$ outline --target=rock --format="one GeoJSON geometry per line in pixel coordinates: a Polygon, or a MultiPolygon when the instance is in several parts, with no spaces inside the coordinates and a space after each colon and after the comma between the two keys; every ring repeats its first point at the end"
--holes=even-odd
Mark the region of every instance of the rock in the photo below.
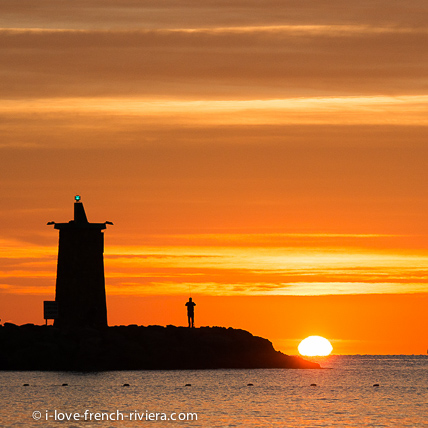
{"type": "Polygon", "coordinates": [[[170,369],[271,368],[320,368],[319,364],[296,357],[289,356],[275,350],[269,340],[255,336],[244,330],[220,327],[203,327],[199,328],[150,326],[146,327],[134,325],[110,327],[98,330],[86,328],[70,330],[61,330],[52,326],[24,326],[6,325],[0,327],[0,370],[72,370],[91,371],[114,370],[166,370],[170,369]]]}
{"type": "Polygon", "coordinates": [[[6,321],[3,325],[3,327],[10,329],[16,329],[20,327],[15,324],[7,322],[6,321]]]}

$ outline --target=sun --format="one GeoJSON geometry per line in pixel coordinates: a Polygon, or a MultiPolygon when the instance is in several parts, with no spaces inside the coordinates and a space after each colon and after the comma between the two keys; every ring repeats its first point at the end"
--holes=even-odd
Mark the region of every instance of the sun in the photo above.
{"type": "Polygon", "coordinates": [[[333,348],[330,342],[326,338],[319,336],[309,336],[300,342],[298,346],[298,350],[301,355],[308,356],[327,356],[332,352],[333,348]]]}

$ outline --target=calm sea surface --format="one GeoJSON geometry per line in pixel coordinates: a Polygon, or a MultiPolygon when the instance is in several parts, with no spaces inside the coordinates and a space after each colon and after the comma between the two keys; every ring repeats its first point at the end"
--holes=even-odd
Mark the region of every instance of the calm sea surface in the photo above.
{"type": "Polygon", "coordinates": [[[196,427],[428,427],[428,356],[333,356],[318,360],[327,370],[218,370],[196,371],[136,371],[93,373],[45,372],[0,372],[0,427],[7,427],[171,427],[189,426],[196,427]],[[163,417],[177,420],[162,421],[163,417]]]}

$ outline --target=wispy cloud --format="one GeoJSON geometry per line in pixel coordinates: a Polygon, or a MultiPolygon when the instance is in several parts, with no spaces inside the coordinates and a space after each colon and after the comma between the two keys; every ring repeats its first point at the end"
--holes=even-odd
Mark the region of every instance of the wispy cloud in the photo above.
{"type": "Polygon", "coordinates": [[[232,3],[221,0],[212,0],[201,2],[190,2],[186,0],[164,0],[139,2],[132,0],[91,0],[87,1],[77,0],[71,3],[63,3],[59,6],[58,2],[53,0],[44,0],[43,7],[35,7],[32,1],[2,0],[2,18],[0,22],[6,26],[32,26],[50,28],[56,25],[66,28],[179,28],[184,26],[194,28],[207,26],[214,27],[225,25],[233,26],[278,25],[285,23],[292,25],[301,25],[308,22],[319,25],[351,25],[357,23],[368,25],[423,26],[425,22],[423,18],[427,11],[426,3],[420,0],[415,0],[411,6],[404,7],[401,2],[393,2],[386,0],[374,0],[369,3],[345,3],[340,0],[317,1],[313,0],[268,0],[262,3],[255,0],[236,1],[232,3]],[[57,13],[60,6],[62,13],[57,13]]]}
{"type": "Polygon", "coordinates": [[[361,3],[332,0],[205,1],[169,0],[143,2],[128,0],[58,2],[47,0],[36,7],[32,1],[3,0],[0,19],[1,91],[0,122],[2,161],[0,194],[3,203],[0,212],[0,279],[2,293],[37,293],[54,289],[56,237],[43,229],[48,220],[62,220],[65,195],[84,192],[93,203],[92,215],[103,221],[107,207],[117,230],[106,247],[107,284],[111,294],[182,294],[189,286],[198,293],[210,295],[409,293],[426,291],[426,188],[428,69],[426,16],[428,5],[420,0],[410,6],[385,0],[361,3]]]}
{"type": "MultiPolygon", "coordinates": [[[[248,236],[243,235],[241,243],[234,234],[234,246],[221,247],[199,245],[195,255],[195,247],[174,246],[170,247],[109,247],[105,259],[108,292],[117,295],[141,295],[186,294],[189,288],[195,293],[211,295],[308,295],[344,294],[411,293],[428,291],[426,271],[428,267],[428,257],[427,253],[405,254],[390,250],[375,251],[360,248],[282,247],[273,248],[266,245],[245,247],[248,236]]],[[[48,255],[55,252],[56,248],[41,248],[37,246],[26,246],[26,259],[22,258],[22,249],[19,243],[7,243],[9,249],[0,260],[0,280],[2,293],[31,293],[37,288],[41,294],[53,290],[56,264],[54,258],[48,255]],[[41,258],[43,252],[47,255],[41,258]]],[[[359,239],[375,239],[367,236],[359,239]]]]}
{"type": "Polygon", "coordinates": [[[121,97],[131,94],[142,97],[202,99],[262,99],[339,95],[412,95],[425,93],[425,85],[421,86],[428,66],[423,46],[427,45],[428,33],[419,27],[385,26],[375,27],[365,24],[320,25],[309,23],[305,25],[264,25],[197,28],[121,30],[73,29],[5,29],[0,32],[2,63],[2,93],[5,98],[77,97],[121,97]]]}

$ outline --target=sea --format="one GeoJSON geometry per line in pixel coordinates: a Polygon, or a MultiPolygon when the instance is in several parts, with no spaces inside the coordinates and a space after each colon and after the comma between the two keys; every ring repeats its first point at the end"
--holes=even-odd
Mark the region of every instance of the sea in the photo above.
{"type": "Polygon", "coordinates": [[[320,370],[272,369],[234,370],[123,371],[107,372],[26,372],[22,371],[0,372],[0,427],[95,427],[99,428],[118,427],[300,427],[428,427],[428,356],[375,356],[359,355],[355,356],[332,356],[316,359],[324,368],[320,370]]]}

